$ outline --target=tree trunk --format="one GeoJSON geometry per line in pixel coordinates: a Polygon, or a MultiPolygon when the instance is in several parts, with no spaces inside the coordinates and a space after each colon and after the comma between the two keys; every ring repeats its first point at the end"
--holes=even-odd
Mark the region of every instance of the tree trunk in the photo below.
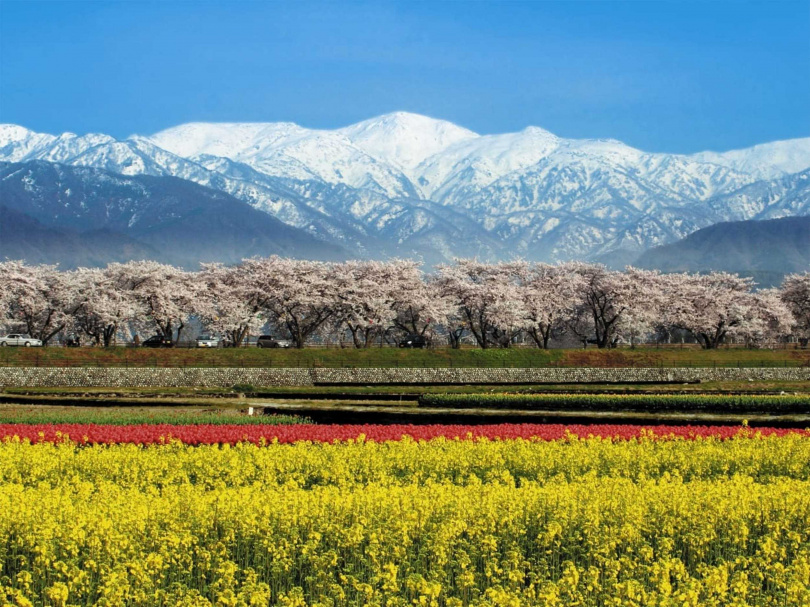
{"type": "Polygon", "coordinates": [[[172,340],[173,333],[173,329],[171,320],[167,320],[164,324],[158,323],[159,332],[164,339],[172,340]]]}
{"type": "Polygon", "coordinates": [[[359,326],[352,325],[351,323],[347,323],[347,326],[350,332],[355,349],[360,349],[364,347],[360,339],[360,330],[359,326]]]}
{"type": "Polygon", "coordinates": [[[469,323],[469,328],[479,346],[483,349],[488,349],[487,327],[483,316],[483,312],[479,312],[476,316],[469,308],[463,308],[464,313],[469,323]],[[479,322],[476,324],[476,320],[479,322]]]}
{"type": "Polygon", "coordinates": [[[102,332],[103,344],[105,348],[110,347],[113,339],[115,335],[117,328],[117,324],[111,324],[103,328],[102,332]]]}
{"type": "Polygon", "coordinates": [[[545,325],[542,324],[533,326],[527,330],[528,333],[538,348],[547,350],[551,334],[551,325],[545,325]]]}
{"type": "Polygon", "coordinates": [[[471,330],[479,346],[483,349],[488,349],[489,345],[487,340],[485,336],[480,335],[476,330],[472,329],[471,330]]]}
{"type": "Polygon", "coordinates": [[[231,347],[237,348],[247,339],[249,330],[249,326],[244,326],[239,328],[232,331],[231,340],[231,347]]]}
{"type": "Polygon", "coordinates": [[[294,343],[294,346],[298,349],[303,349],[306,336],[300,327],[300,324],[294,316],[290,315],[290,320],[284,321],[294,343]]]}
{"type": "Polygon", "coordinates": [[[57,328],[43,336],[41,338],[43,346],[47,345],[50,340],[57,334],[63,330],[65,326],[64,323],[57,328]]]}
{"type": "Polygon", "coordinates": [[[456,329],[448,329],[448,339],[450,343],[452,349],[460,349],[460,341],[463,335],[464,328],[458,328],[456,329]]]}
{"type": "Polygon", "coordinates": [[[727,331],[723,325],[719,325],[713,334],[711,334],[704,332],[699,333],[697,337],[704,349],[717,349],[724,339],[727,333],[727,331]]]}

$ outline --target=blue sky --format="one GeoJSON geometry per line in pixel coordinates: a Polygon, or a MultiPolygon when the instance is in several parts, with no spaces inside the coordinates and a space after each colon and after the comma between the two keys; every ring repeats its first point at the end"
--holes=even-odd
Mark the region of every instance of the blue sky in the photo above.
{"type": "Polygon", "coordinates": [[[482,133],[514,131],[535,124],[564,137],[612,137],[649,151],[690,152],[706,149],[725,150],[777,139],[810,136],[810,2],[545,2],[277,3],[255,2],[20,2],[0,0],[0,120],[47,132],[103,132],[122,137],[135,133],[146,134],[187,121],[292,121],[308,127],[333,128],[399,109],[447,119],[482,133]]]}

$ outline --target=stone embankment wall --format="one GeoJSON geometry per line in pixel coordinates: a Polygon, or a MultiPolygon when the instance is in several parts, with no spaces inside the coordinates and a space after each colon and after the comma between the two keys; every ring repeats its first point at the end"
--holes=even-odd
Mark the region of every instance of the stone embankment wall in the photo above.
{"type": "Polygon", "coordinates": [[[519,384],[546,383],[620,383],[724,381],[810,381],[810,368],[451,368],[373,368],[351,369],[263,368],[89,368],[0,367],[0,387],[228,387],[240,384],[256,386],[286,386],[394,384],[519,384]]]}

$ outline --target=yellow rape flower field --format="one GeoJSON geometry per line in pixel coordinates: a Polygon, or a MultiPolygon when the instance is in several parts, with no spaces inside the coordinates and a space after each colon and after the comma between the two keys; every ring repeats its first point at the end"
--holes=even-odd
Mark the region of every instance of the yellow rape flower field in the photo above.
{"type": "Polygon", "coordinates": [[[10,605],[65,605],[505,606],[810,606],[810,437],[790,435],[757,438],[613,441],[595,438],[554,441],[512,440],[454,440],[273,444],[192,447],[179,443],[152,446],[39,443],[10,439],[0,443],[0,603],[10,605]]]}

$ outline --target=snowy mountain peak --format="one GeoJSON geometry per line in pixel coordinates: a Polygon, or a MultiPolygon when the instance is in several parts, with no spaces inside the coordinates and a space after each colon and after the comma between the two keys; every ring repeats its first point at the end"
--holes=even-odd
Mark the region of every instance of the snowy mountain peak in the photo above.
{"type": "Polygon", "coordinates": [[[540,139],[551,139],[555,140],[559,139],[556,135],[547,130],[540,127],[534,126],[527,126],[520,132],[533,138],[540,139]]]}
{"type": "Polygon", "coordinates": [[[28,155],[46,146],[57,138],[52,135],[37,133],[18,125],[10,124],[0,124],[0,158],[8,161],[15,162],[24,158],[28,155]]]}
{"type": "Polygon", "coordinates": [[[469,194],[469,186],[475,188],[487,185],[509,173],[526,168],[539,162],[554,152],[564,140],[544,129],[537,127],[528,127],[518,133],[487,135],[463,140],[428,158],[418,167],[419,181],[426,196],[449,196],[454,199],[458,196],[465,196],[469,194]]]}
{"type": "Polygon", "coordinates": [[[479,137],[476,133],[447,121],[430,118],[422,115],[404,112],[395,112],[361,122],[339,130],[352,144],[374,157],[393,164],[404,169],[413,169],[427,158],[445,149],[454,143],[479,137]]]}
{"type": "Polygon", "coordinates": [[[320,179],[328,183],[342,183],[355,187],[370,188],[391,197],[413,197],[417,195],[411,170],[428,157],[461,140],[479,137],[475,133],[451,123],[405,112],[396,112],[336,130],[307,129],[293,123],[190,123],[168,129],[146,138],[158,147],[185,158],[194,158],[202,155],[223,157],[245,164],[269,176],[320,179]]]}
{"type": "MultiPolygon", "coordinates": [[[[0,124],[0,146],[4,146],[9,144],[23,141],[28,138],[37,135],[37,133],[19,125],[11,124],[0,124]]],[[[47,136],[52,138],[54,136],[47,136]]]]}
{"type": "Polygon", "coordinates": [[[800,172],[810,167],[810,137],[779,141],[756,145],[750,148],[729,151],[720,153],[710,151],[694,154],[692,158],[704,162],[709,162],[751,174],[764,179],[772,179],[787,174],[800,172]]]}
{"type": "Polygon", "coordinates": [[[197,122],[184,124],[161,131],[146,138],[159,147],[183,157],[189,157],[202,154],[234,158],[256,151],[270,144],[307,134],[307,130],[293,123],[284,122],[272,123],[203,123],[197,122]]]}
{"type": "Polygon", "coordinates": [[[477,136],[476,133],[448,121],[410,112],[397,111],[377,116],[337,130],[347,132],[357,132],[382,129],[388,132],[394,132],[398,130],[409,131],[417,130],[424,131],[433,131],[444,130],[455,131],[465,136],[477,136]]]}

